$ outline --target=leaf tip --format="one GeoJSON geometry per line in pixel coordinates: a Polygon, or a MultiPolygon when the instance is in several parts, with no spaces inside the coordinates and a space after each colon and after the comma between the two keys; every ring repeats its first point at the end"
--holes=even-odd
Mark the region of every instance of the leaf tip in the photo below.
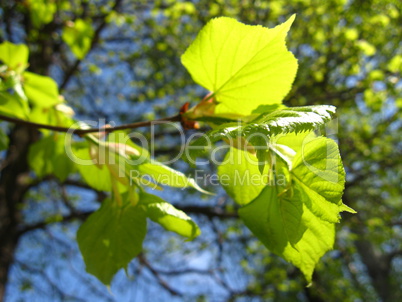
{"type": "Polygon", "coordinates": [[[282,24],[286,26],[286,31],[288,31],[292,25],[296,17],[296,14],[293,14],[282,24]]]}
{"type": "Polygon", "coordinates": [[[345,204],[342,204],[340,207],[340,211],[343,212],[348,212],[354,214],[355,214],[358,212],[356,211],[345,204]]]}

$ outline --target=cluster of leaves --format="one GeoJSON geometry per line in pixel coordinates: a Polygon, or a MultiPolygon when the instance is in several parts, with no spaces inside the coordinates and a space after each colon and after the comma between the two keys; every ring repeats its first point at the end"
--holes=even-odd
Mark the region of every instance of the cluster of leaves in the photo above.
{"type": "MultiPolygon", "coordinates": [[[[42,138],[31,146],[28,157],[29,163],[38,178],[54,174],[62,183],[70,175],[78,172],[85,183],[96,190],[112,192],[110,198],[83,224],[78,233],[77,239],[89,272],[95,275],[105,284],[110,284],[112,278],[117,271],[126,266],[141,251],[142,243],[146,233],[146,217],[166,228],[190,240],[201,234],[199,228],[186,214],[160,198],[145,192],[143,186],[161,190],[160,184],[180,188],[192,187],[205,193],[209,193],[200,188],[193,179],[152,159],[148,151],[133,143],[125,131],[116,131],[106,137],[102,132],[84,136],[84,140],[73,140],[71,134],[41,129],[42,138]]],[[[0,114],[32,122],[61,127],[84,128],[89,126],[73,119],[73,111],[59,94],[56,82],[50,78],[24,71],[28,64],[28,48],[24,45],[17,45],[7,42],[0,44],[0,60],[2,61],[0,78],[1,92],[0,114]]],[[[6,133],[0,132],[2,149],[6,149],[8,143],[6,133]]]]}
{"type": "MultiPolygon", "coordinates": [[[[206,121],[214,129],[189,147],[203,147],[219,140],[226,140],[231,146],[225,162],[218,168],[224,188],[240,206],[239,215],[249,229],[272,251],[298,266],[310,283],[315,265],[323,254],[334,246],[335,228],[341,211],[354,212],[342,203],[341,198],[344,187],[345,175],[336,142],[314,134],[313,130],[329,121],[335,112],[333,106],[319,106],[288,108],[280,104],[292,86],[297,70],[297,61],[287,49],[285,39],[294,18],[272,29],[245,25],[233,19],[223,17],[212,20],[204,27],[182,57],[182,62],[197,83],[212,92],[204,100],[185,114],[184,118],[196,121],[206,121]],[[239,173],[259,179],[258,183],[238,182],[239,173]]],[[[152,159],[147,151],[132,142],[125,132],[115,132],[107,136],[102,133],[85,135],[84,140],[72,141],[71,135],[42,130],[44,136],[30,148],[29,163],[39,178],[53,173],[63,182],[70,174],[78,172],[86,183],[94,189],[111,192],[110,196],[95,213],[91,215],[78,231],[77,238],[87,269],[104,283],[109,285],[116,271],[125,267],[139,253],[146,234],[146,217],[166,228],[191,240],[200,234],[199,228],[186,214],[160,198],[145,191],[146,187],[160,188],[160,184],[183,188],[192,187],[205,193],[192,179],[152,159]],[[143,182],[142,175],[149,175],[153,181],[143,182]],[[136,171],[135,176],[129,171],[136,171]]],[[[59,95],[56,84],[52,79],[27,72],[28,50],[23,44],[18,46],[5,42],[0,47],[1,96],[0,113],[34,122],[45,122],[50,125],[69,127],[87,127],[72,118],[72,111],[59,95]]],[[[86,38],[94,32],[78,19],[62,36],[77,58],[82,58],[90,47],[86,38]],[[71,43],[77,40],[81,41],[78,46],[71,43]]],[[[199,153],[190,148],[190,154],[196,157],[199,153]]]]}

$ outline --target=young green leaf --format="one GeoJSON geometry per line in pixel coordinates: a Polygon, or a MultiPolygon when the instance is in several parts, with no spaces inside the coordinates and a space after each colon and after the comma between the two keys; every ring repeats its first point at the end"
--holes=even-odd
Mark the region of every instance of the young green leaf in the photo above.
{"type": "Polygon", "coordinates": [[[154,181],[160,184],[178,188],[187,188],[191,187],[203,193],[207,194],[211,194],[210,192],[206,191],[199,186],[193,178],[188,177],[183,173],[173,169],[154,160],[150,160],[150,161],[135,167],[141,175],[147,175],[151,177],[154,181]]]}
{"type": "MultiPolygon", "coordinates": [[[[194,141],[190,144],[189,153],[191,157],[198,156],[202,151],[202,147],[208,146],[217,141],[227,139],[233,145],[233,139],[239,137],[243,137],[252,145],[259,148],[266,147],[269,142],[271,136],[295,132],[304,132],[313,130],[317,127],[323,125],[331,119],[336,110],[334,106],[322,105],[318,106],[295,107],[277,110],[268,113],[264,113],[253,120],[246,123],[242,122],[222,124],[194,141]]],[[[259,160],[263,162],[264,157],[259,160]]]]}
{"type": "Polygon", "coordinates": [[[174,232],[180,235],[188,238],[188,240],[192,240],[201,234],[200,230],[196,223],[187,215],[182,211],[175,208],[174,206],[157,196],[143,192],[140,195],[140,205],[142,205],[146,212],[146,215],[153,221],[159,224],[167,230],[174,232]]]}
{"type": "Polygon", "coordinates": [[[9,68],[14,70],[18,73],[20,73],[27,68],[29,51],[27,46],[23,44],[17,45],[6,41],[0,44],[0,61],[3,61],[9,68]]]}
{"type": "Polygon", "coordinates": [[[335,232],[334,224],[339,221],[339,212],[344,211],[354,212],[353,210],[342,204],[341,198],[344,187],[345,176],[336,142],[326,138],[319,137],[310,141],[301,147],[294,157],[292,165],[291,176],[293,186],[284,191],[279,191],[277,186],[267,186],[256,199],[239,210],[239,215],[249,229],[273,252],[281,256],[295,265],[302,271],[308,282],[311,282],[312,275],[315,265],[325,252],[333,247],[335,232]]]}
{"type": "Polygon", "coordinates": [[[87,53],[90,49],[92,40],[94,33],[94,31],[92,27],[91,22],[81,19],[76,19],[75,22],[69,22],[63,30],[62,37],[64,41],[70,48],[74,55],[79,59],[83,59],[87,53]]]}
{"type": "Polygon", "coordinates": [[[118,206],[117,203],[110,199],[106,199],[102,204],[101,208],[92,214],[79,229],[77,233],[77,241],[85,263],[87,272],[95,276],[106,285],[110,284],[114,275],[122,268],[126,268],[130,261],[140,253],[142,249],[142,243],[146,234],[146,215],[141,206],[134,206],[127,198],[122,206],[118,206]]]}
{"type": "Polygon", "coordinates": [[[306,205],[313,214],[323,220],[334,223],[339,222],[339,213],[341,211],[342,202],[341,198],[343,193],[345,181],[345,174],[337,145],[333,140],[322,137],[319,137],[307,143],[296,155],[292,164],[292,168],[291,172],[295,187],[300,193],[306,205]]]}
{"type": "Polygon", "coordinates": [[[320,219],[313,214],[306,206],[303,199],[297,190],[293,190],[293,196],[288,194],[278,197],[278,193],[275,186],[267,186],[256,199],[239,210],[239,215],[246,225],[261,241],[269,250],[282,257],[286,260],[292,263],[302,271],[309,284],[312,280],[312,274],[315,266],[318,261],[325,253],[333,247],[335,236],[335,224],[320,219]]]}
{"type": "Polygon", "coordinates": [[[47,24],[51,22],[53,20],[53,16],[54,14],[57,10],[57,6],[56,2],[44,0],[29,0],[25,2],[28,7],[30,12],[30,15],[33,25],[38,28],[42,26],[43,24],[47,24]]]}
{"type": "Polygon", "coordinates": [[[252,154],[246,151],[240,150],[236,148],[230,148],[224,159],[222,164],[218,168],[219,182],[226,191],[234,200],[238,205],[244,205],[250,202],[260,194],[261,190],[265,187],[267,179],[259,171],[257,158],[252,154]]]}
{"type": "Polygon", "coordinates": [[[66,155],[64,146],[65,138],[65,134],[58,134],[56,135],[48,135],[31,145],[28,156],[28,161],[31,167],[39,178],[52,174],[59,178],[62,182],[66,179],[68,175],[74,171],[74,166],[70,159],[66,155]]]}
{"type": "Polygon", "coordinates": [[[0,113],[9,116],[25,119],[28,117],[29,112],[29,108],[28,103],[20,99],[17,95],[8,93],[6,92],[0,92],[0,113]]]}
{"type": "Polygon", "coordinates": [[[182,62],[196,82],[212,92],[215,99],[219,104],[215,109],[215,113],[236,113],[242,115],[248,115],[261,104],[280,104],[290,89],[296,74],[297,66],[297,61],[287,49],[285,43],[285,37],[295,17],[294,15],[284,23],[271,29],[260,26],[252,26],[243,24],[231,18],[223,17],[213,19],[202,29],[195,40],[181,57],[182,62]]]}
{"type": "Polygon", "coordinates": [[[24,78],[24,91],[30,102],[37,106],[47,108],[62,102],[62,101],[59,97],[58,87],[55,81],[49,77],[39,75],[29,72],[24,72],[23,76],[24,78]]]}
{"type": "Polygon", "coordinates": [[[81,175],[86,183],[93,188],[100,191],[110,191],[112,187],[111,181],[111,177],[110,172],[106,165],[102,165],[98,166],[93,163],[89,153],[89,148],[87,142],[84,146],[73,146],[73,152],[75,159],[73,159],[78,170],[81,175]],[[85,161],[87,163],[82,165],[81,161],[85,161]]]}

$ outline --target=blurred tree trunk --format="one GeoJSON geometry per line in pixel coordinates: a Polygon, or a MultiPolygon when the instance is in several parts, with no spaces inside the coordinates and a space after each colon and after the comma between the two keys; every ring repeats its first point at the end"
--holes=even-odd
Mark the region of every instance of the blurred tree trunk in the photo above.
{"type": "Polygon", "coordinates": [[[386,302],[396,301],[392,299],[392,290],[390,278],[391,267],[389,259],[387,255],[375,249],[374,245],[370,241],[362,239],[363,240],[357,240],[355,244],[358,251],[360,255],[362,261],[366,267],[369,275],[372,281],[372,284],[381,300],[381,301],[386,302]]]}
{"type": "Polygon", "coordinates": [[[26,181],[28,175],[29,169],[27,158],[30,144],[36,140],[38,136],[37,130],[19,126],[17,126],[10,132],[10,143],[6,158],[2,164],[2,168],[0,179],[0,301],[3,301],[10,267],[13,262],[15,250],[18,242],[18,230],[21,221],[20,206],[23,200],[27,186],[26,181]]]}

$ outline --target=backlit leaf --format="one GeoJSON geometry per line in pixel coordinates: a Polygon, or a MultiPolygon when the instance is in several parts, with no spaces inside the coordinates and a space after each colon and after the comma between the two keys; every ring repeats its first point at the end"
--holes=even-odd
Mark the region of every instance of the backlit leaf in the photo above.
{"type": "Polygon", "coordinates": [[[147,175],[151,177],[154,181],[162,185],[164,185],[179,188],[193,188],[203,193],[210,194],[210,193],[204,190],[198,185],[194,179],[187,176],[181,172],[173,169],[154,160],[151,160],[148,162],[140,165],[136,168],[141,175],[147,175]]]}
{"type": "Polygon", "coordinates": [[[0,44],[0,61],[2,61],[10,68],[14,70],[19,73],[23,71],[27,67],[29,51],[27,46],[23,44],[17,45],[6,41],[0,44]]]}
{"type": "Polygon", "coordinates": [[[323,125],[330,120],[335,112],[335,107],[326,105],[317,106],[295,107],[277,110],[264,114],[247,123],[241,122],[234,122],[220,125],[208,132],[191,143],[189,149],[191,156],[198,156],[202,151],[202,147],[208,146],[217,141],[225,139],[231,141],[232,145],[235,138],[241,137],[248,141],[251,145],[258,147],[263,147],[268,145],[271,136],[282,134],[304,132],[313,130],[317,127],[323,125]]]}
{"type": "Polygon", "coordinates": [[[191,240],[200,235],[201,232],[196,223],[187,215],[182,211],[175,208],[174,206],[157,196],[143,192],[142,192],[140,196],[140,205],[142,205],[146,212],[146,215],[153,221],[159,224],[167,230],[174,232],[191,240]]]}
{"type": "Polygon", "coordinates": [[[146,215],[140,206],[134,206],[126,199],[121,207],[117,203],[110,199],[106,199],[102,204],[101,208],[91,215],[80,228],[77,233],[77,241],[85,262],[87,272],[94,275],[105,284],[109,285],[114,275],[122,268],[126,268],[130,261],[142,251],[142,243],[146,234],[146,215]]]}
{"type": "Polygon", "coordinates": [[[291,174],[293,186],[285,190],[277,185],[267,186],[256,199],[239,210],[239,215],[251,231],[266,245],[268,249],[294,264],[302,271],[308,282],[311,282],[313,270],[317,262],[325,253],[333,247],[335,236],[335,223],[340,220],[339,212],[344,211],[355,212],[341,202],[341,198],[344,187],[345,175],[336,143],[329,139],[319,137],[302,146],[293,159],[291,174]]]}
{"type": "Polygon", "coordinates": [[[274,28],[270,29],[259,26],[252,26],[243,24],[231,18],[222,17],[211,20],[200,32],[195,40],[186,51],[181,58],[183,64],[196,82],[212,92],[214,97],[219,104],[215,110],[216,113],[235,113],[241,115],[248,115],[261,104],[279,104],[290,89],[296,74],[297,66],[297,61],[287,49],[285,43],[285,37],[295,17],[294,14],[288,21],[274,28]]]}
{"type": "Polygon", "coordinates": [[[59,97],[58,87],[56,82],[49,77],[39,75],[29,72],[24,72],[24,91],[30,102],[37,106],[46,108],[51,107],[56,104],[63,102],[59,97]]]}
{"type": "Polygon", "coordinates": [[[71,22],[67,24],[67,25],[63,30],[62,37],[64,41],[70,48],[74,55],[79,59],[83,59],[87,53],[90,49],[92,40],[94,33],[94,31],[90,22],[82,19],[76,19],[75,22],[71,22]]]}
{"type": "Polygon", "coordinates": [[[230,148],[224,159],[222,164],[218,167],[219,182],[226,191],[234,200],[234,201],[240,205],[245,205],[251,201],[260,194],[261,190],[265,187],[267,179],[259,171],[257,158],[252,153],[234,148],[230,148]]]}
{"type": "Polygon", "coordinates": [[[6,115],[23,119],[27,118],[29,112],[29,108],[27,102],[24,101],[19,98],[16,94],[12,94],[5,92],[0,92],[0,113],[6,115]]]}

